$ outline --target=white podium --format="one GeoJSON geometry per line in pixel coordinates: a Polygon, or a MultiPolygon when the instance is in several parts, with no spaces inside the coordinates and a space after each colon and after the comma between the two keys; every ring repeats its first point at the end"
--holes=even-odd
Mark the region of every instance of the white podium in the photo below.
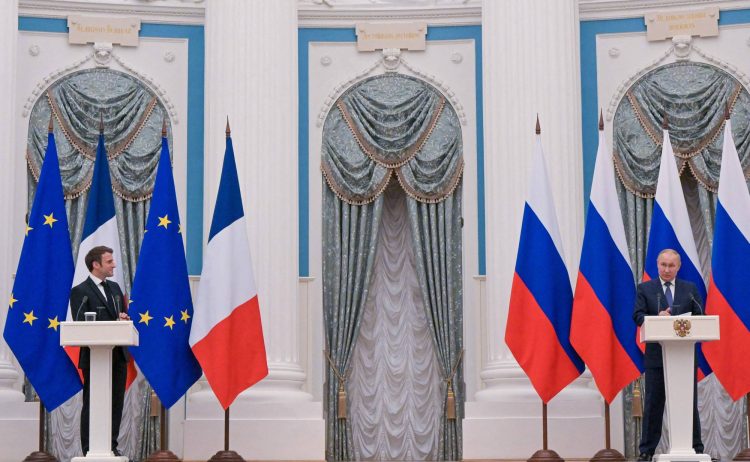
{"type": "Polygon", "coordinates": [[[640,331],[641,342],[658,342],[662,348],[667,420],[670,431],[671,446],[667,454],[659,454],[654,457],[655,462],[690,461],[711,462],[711,457],[706,454],[696,454],[692,446],[693,412],[694,351],[695,342],[719,340],[719,316],[646,316],[640,331]]]}
{"type": "Polygon", "coordinates": [[[128,457],[116,457],[111,450],[111,442],[112,422],[111,418],[112,406],[112,350],[114,346],[121,346],[138,345],[138,333],[131,321],[90,321],[88,322],[64,322],[60,323],[61,328],[60,335],[62,346],[86,346],[90,348],[90,387],[89,450],[85,457],[74,457],[71,462],[128,462],[128,457]]]}

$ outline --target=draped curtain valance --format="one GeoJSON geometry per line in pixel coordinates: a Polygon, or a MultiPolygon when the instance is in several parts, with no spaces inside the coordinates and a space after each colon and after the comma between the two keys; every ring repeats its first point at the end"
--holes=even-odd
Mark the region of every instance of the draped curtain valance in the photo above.
{"type": "Polygon", "coordinates": [[[52,85],[36,103],[31,114],[26,157],[29,173],[37,182],[46,145],[48,121],[51,113],[55,121],[56,141],[66,199],[74,199],[90,188],[99,130],[100,115],[104,123],[104,137],[109,161],[113,190],[121,199],[133,202],[144,201],[151,197],[161,145],[161,133],[162,121],[167,113],[155,95],[141,82],[129,75],[108,69],[88,69],[71,74],[52,85]]]}
{"type": "Polygon", "coordinates": [[[363,81],[342,95],[327,118],[323,130],[321,169],[328,184],[338,197],[349,204],[360,205],[374,201],[385,189],[391,176],[395,174],[399,182],[408,195],[420,202],[435,203],[443,200],[453,192],[459,183],[463,170],[461,127],[456,113],[436,89],[414,78],[398,74],[383,74],[363,81]]]}
{"type": "Polygon", "coordinates": [[[615,112],[613,140],[615,166],[620,180],[627,190],[640,197],[654,197],[658,175],[662,141],[662,120],[667,115],[670,137],[680,172],[688,168],[700,185],[711,192],[717,192],[720,169],[725,109],[727,102],[731,108],[733,135],[746,177],[750,176],[750,94],[736,79],[721,69],[703,63],[681,62],[662,66],[640,78],[628,91],[615,112]]]}

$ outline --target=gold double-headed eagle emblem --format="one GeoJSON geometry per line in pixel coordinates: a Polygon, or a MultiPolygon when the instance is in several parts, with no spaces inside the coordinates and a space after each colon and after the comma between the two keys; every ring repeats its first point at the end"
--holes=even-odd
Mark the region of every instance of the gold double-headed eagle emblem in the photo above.
{"type": "Polygon", "coordinates": [[[691,321],[688,319],[676,319],[673,323],[673,327],[675,332],[678,337],[685,337],[690,334],[691,325],[691,321]]]}

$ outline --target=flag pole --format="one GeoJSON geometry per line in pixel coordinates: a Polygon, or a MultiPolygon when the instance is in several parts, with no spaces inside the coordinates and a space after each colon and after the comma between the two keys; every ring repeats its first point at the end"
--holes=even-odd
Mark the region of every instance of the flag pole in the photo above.
{"type": "Polygon", "coordinates": [[[45,407],[41,400],[39,402],[39,430],[38,451],[34,451],[25,458],[23,462],[57,462],[57,459],[52,455],[46,452],[44,448],[45,446],[45,407]]]}
{"type": "MultiPolygon", "coordinates": [[[[625,457],[618,451],[611,448],[611,432],[610,409],[610,404],[603,398],[604,404],[605,430],[605,448],[597,452],[590,460],[592,462],[625,462],[625,457]]],[[[603,131],[604,129],[603,113],[600,108],[600,112],[598,126],[599,131],[603,131]]]]}
{"type": "Polygon", "coordinates": [[[180,461],[180,459],[166,447],[168,446],[167,439],[168,432],[167,417],[167,411],[163,404],[160,404],[160,449],[151,454],[144,462],[165,462],[180,461]]]}
{"type": "MultiPolygon", "coordinates": [[[[750,461],[750,448],[746,448],[741,451],[735,456],[734,461],[750,461]]],[[[748,393],[745,398],[746,400],[746,408],[748,431],[748,437],[750,440],[750,393],[748,393]]]]}
{"type": "Polygon", "coordinates": [[[564,462],[564,460],[553,450],[548,449],[548,428],[547,405],[548,404],[543,402],[542,409],[542,433],[543,447],[541,450],[537,450],[526,462],[564,462]]]}
{"type": "MultiPolygon", "coordinates": [[[[208,462],[244,462],[245,460],[235,451],[229,449],[229,428],[230,422],[229,415],[230,411],[228,406],[224,414],[224,450],[218,452],[210,458],[208,462]]],[[[227,131],[229,130],[227,121],[227,131]]]]}
{"type": "Polygon", "coordinates": [[[604,399],[605,421],[605,449],[599,450],[590,461],[593,462],[602,462],[606,461],[611,462],[625,462],[625,457],[618,451],[611,448],[611,441],[610,434],[611,436],[610,415],[610,404],[604,399]]]}

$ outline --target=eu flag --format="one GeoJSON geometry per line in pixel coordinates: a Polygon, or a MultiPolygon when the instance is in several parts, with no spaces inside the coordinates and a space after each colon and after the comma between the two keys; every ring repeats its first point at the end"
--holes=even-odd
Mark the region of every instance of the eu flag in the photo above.
{"type": "Polygon", "coordinates": [[[137,364],[163,404],[168,408],[175,404],[201,376],[201,369],[188,343],[193,312],[184,247],[167,140],[163,136],[161,154],[157,171],[153,195],[134,279],[129,307],[129,313],[139,333],[139,346],[129,348],[137,364]]]}
{"type": "Polygon", "coordinates": [[[74,269],[59,163],[53,133],[48,134],[48,143],[31,211],[25,231],[25,236],[12,293],[10,297],[9,308],[3,335],[44,405],[50,411],[62,404],[83,388],[77,371],[60,344],[60,322],[65,321],[74,269]]]}

